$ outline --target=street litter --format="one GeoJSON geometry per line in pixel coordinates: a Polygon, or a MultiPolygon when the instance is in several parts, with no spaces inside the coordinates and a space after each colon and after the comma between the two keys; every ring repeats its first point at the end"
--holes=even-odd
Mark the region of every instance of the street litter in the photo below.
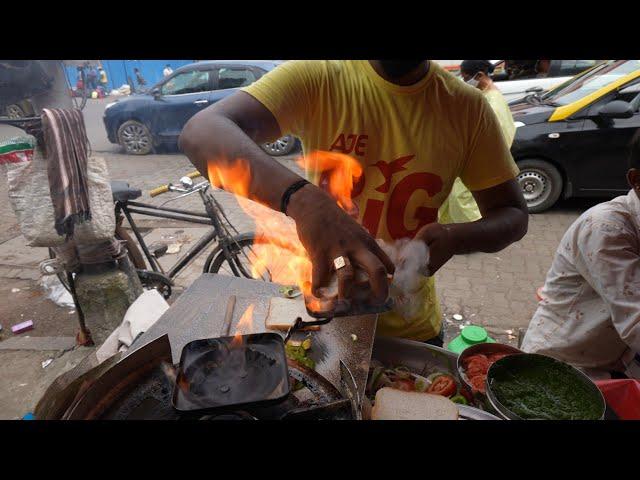
{"type": "Polygon", "coordinates": [[[177,242],[176,243],[170,244],[167,249],[167,254],[176,254],[180,251],[182,244],[183,243],[177,242]]]}
{"type": "Polygon", "coordinates": [[[21,291],[21,289],[19,288],[12,288],[11,292],[13,293],[17,293],[21,291]]]}
{"type": "Polygon", "coordinates": [[[454,314],[453,316],[454,320],[461,321],[463,318],[463,316],[459,314],[454,314]]]}
{"type": "Polygon", "coordinates": [[[43,369],[50,365],[53,361],[53,359],[48,359],[44,361],[43,360],[42,365],[41,363],[43,369]]]}
{"type": "Polygon", "coordinates": [[[34,327],[33,321],[31,320],[27,320],[29,321],[22,322],[11,327],[13,333],[16,334],[22,333],[26,331],[32,330],[34,327]]]}
{"type": "Polygon", "coordinates": [[[41,280],[41,284],[48,298],[59,306],[71,308],[69,307],[75,307],[73,298],[60,281],[57,276],[53,275],[49,276],[43,276],[41,280]]]}

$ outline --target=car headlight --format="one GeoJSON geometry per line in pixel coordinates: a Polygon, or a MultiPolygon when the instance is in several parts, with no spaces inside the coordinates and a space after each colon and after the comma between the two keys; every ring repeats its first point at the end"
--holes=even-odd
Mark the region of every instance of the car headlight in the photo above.
{"type": "Polygon", "coordinates": [[[526,124],[522,122],[518,121],[517,121],[513,123],[515,124],[514,125],[516,129],[519,127],[525,126],[526,124]]]}
{"type": "Polygon", "coordinates": [[[118,102],[112,102],[110,103],[105,106],[105,110],[106,110],[115,105],[118,102]]]}

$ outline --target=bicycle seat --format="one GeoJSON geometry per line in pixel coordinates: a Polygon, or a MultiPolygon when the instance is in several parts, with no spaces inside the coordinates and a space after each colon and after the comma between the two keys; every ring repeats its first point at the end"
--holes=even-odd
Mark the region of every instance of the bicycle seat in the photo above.
{"type": "Polygon", "coordinates": [[[129,182],[115,180],[110,182],[112,193],[113,199],[114,201],[125,202],[139,198],[142,194],[140,189],[135,189],[129,186],[129,182]]]}

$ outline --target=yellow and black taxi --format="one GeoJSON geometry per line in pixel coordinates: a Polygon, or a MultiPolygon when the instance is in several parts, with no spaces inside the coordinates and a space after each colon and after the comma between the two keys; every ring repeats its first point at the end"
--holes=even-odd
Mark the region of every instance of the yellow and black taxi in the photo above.
{"type": "Polygon", "coordinates": [[[611,197],[628,192],[625,174],[628,168],[628,146],[634,134],[640,127],[640,60],[608,60],[541,94],[533,94],[509,105],[517,128],[511,151],[520,169],[518,179],[530,211],[534,213],[543,211],[555,204],[560,197],[611,197]]]}

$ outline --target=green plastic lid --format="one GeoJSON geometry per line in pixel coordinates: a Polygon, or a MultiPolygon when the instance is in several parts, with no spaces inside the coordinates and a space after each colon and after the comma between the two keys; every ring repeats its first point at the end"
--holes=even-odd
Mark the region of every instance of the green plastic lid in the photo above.
{"type": "Polygon", "coordinates": [[[461,335],[466,343],[473,344],[486,342],[488,335],[485,329],[479,326],[470,325],[461,330],[461,335]]]}
{"type": "Polygon", "coordinates": [[[462,330],[460,335],[456,337],[447,345],[447,349],[459,354],[467,348],[473,345],[481,343],[495,343],[495,340],[489,337],[485,329],[479,326],[469,325],[462,330]]]}

